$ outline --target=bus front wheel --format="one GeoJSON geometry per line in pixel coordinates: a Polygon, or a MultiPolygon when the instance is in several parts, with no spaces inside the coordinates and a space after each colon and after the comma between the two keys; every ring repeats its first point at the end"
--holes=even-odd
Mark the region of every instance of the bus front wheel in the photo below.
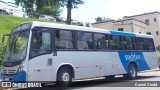
{"type": "Polygon", "coordinates": [[[66,87],[70,85],[72,80],[71,71],[69,68],[65,67],[61,68],[58,72],[57,77],[57,85],[62,87],[66,87]]]}
{"type": "Polygon", "coordinates": [[[136,79],[137,77],[137,69],[135,65],[134,64],[130,64],[128,70],[128,74],[125,74],[124,77],[128,79],[136,79]]]}

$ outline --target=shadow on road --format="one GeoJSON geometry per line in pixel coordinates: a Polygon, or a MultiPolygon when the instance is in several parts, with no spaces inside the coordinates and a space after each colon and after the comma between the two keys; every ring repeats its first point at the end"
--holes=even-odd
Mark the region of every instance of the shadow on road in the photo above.
{"type": "Polygon", "coordinates": [[[72,87],[57,87],[56,84],[48,85],[44,86],[46,87],[40,88],[34,88],[18,89],[19,90],[33,90],[31,89],[37,90],[35,89],[40,90],[44,89],[47,90],[68,90],[76,88],[80,88],[91,87],[127,87],[125,86],[129,83],[127,82],[143,81],[143,79],[159,78],[160,78],[160,76],[138,76],[136,80],[127,80],[122,77],[116,77],[114,80],[110,81],[106,80],[108,79],[103,79],[93,80],[87,81],[73,82],[71,86],[72,87]]]}

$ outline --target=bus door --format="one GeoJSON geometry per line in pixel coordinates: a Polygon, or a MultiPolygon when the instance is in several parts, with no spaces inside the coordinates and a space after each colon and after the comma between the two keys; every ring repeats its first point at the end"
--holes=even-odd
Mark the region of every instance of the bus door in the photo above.
{"type": "Polygon", "coordinates": [[[53,35],[51,31],[53,31],[45,28],[34,28],[36,29],[32,31],[32,37],[31,41],[30,56],[29,64],[28,67],[29,65],[29,70],[28,70],[29,72],[28,81],[51,81],[52,79],[52,66],[53,48],[51,37],[53,37],[50,35],[53,35]]]}

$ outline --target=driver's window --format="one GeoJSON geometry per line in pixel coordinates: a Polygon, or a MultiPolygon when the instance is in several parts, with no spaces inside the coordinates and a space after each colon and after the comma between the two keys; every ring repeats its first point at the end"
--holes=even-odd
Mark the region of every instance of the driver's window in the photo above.
{"type": "Polygon", "coordinates": [[[31,51],[30,56],[33,57],[38,56],[43,54],[47,54],[51,52],[51,33],[50,32],[46,32],[45,30],[45,32],[41,31],[37,31],[33,32],[31,44],[31,51]]]}

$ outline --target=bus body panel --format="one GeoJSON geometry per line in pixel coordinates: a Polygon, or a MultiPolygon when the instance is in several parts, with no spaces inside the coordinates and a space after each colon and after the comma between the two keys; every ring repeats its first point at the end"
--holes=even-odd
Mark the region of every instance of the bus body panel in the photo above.
{"type": "Polygon", "coordinates": [[[155,52],[143,52],[145,60],[147,63],[150,69],[148,70],[154,69],[158,67],[158,62],[157,53],[155,52]]]}
{"type": "Polygon", "coordinates": [[[52,59],[53,54],[51,53],[52,54],[47,54],[38,56],[29,60],[29,68],[28,72],[29,70],[28,74],[30,74],[30,78],[29,76],[28,79],[30,81],[51,81],[53,76],[52,75],[52,63],[49,63],[53,61],[49,61],[52,59]]]}
{"type": "Polygon", "coordinates": [[[156,57],[156,53],[154,51],[149,59],[144,59],[143,57],[147,57],[148,55],[146,54],[143,56],[144,52],[141,54],[143,52],[128,52],[125,54],[125,52],[119,52],[124,54],[125,55],[131,54],[136,55],[140,55],[141,59],[137,60],[128,60],[128,61],[122,58],[123,56],[119,57],[119,53],[116,52],[100,52],[80,51],[71,51],[73,52],[67,51],[57,51],[57,56],[53,56],[52,67],[50,68],[49,69],[47,65],[47,61],[43,56],[39,56],[35,58],[37,59],[30,60],[31,65],[30,63],[29,67],[31,70],[32,71],[31,67],[32,68],[34,68],[33,71],[34,71],[33,75],[34,75],[34,79],[30,81],[56,81],[57,70],[58,70],[60,66],[64,65],[68,64],[66,65],[72,64],[74,69],[75,77],[74,79],[79,79],[95,77],[106,76],[111,75],[126,74],[128,70],[127,68],[132,61],[136,63],[138,67],[137,67],[139,71],[141,71],[153,69],[157,67],[156,57]],[[153,57],[155,61],[149,62],[151,58],[153,59],[153,57]],[[41,62],[42,63],[38,65],[34,65],[39,62],[41,62]],[[42,70],[39,72],[35,71],[37,70],[42,70]],[[47,73],[47,75],[45,74],[42,73],[47,73]],[[53,70],[54,72],[54,73],[52,72],[53,70]],[[42,75],[42,76],[40,75],[41,73],[42,75]],[[37,79],[35,79],[36,76],[37,79]],[[99,58],[104,58],[102,59],[99,58]],[[44,77],[46,78],[41,78],[44,77]],[[50,71],[51,69],[51,73],[50,71]],[[134,54],[135,53],[137,54],[134,54]],[[77,58],[78,57],[80,58],[77,58]],[[144,62],[145,61],[147,62],[144,62]],[[48,70],[48,73],[47,71],[48,70]],[[40,76],[37,76],[38,75],[40,76]]]}

